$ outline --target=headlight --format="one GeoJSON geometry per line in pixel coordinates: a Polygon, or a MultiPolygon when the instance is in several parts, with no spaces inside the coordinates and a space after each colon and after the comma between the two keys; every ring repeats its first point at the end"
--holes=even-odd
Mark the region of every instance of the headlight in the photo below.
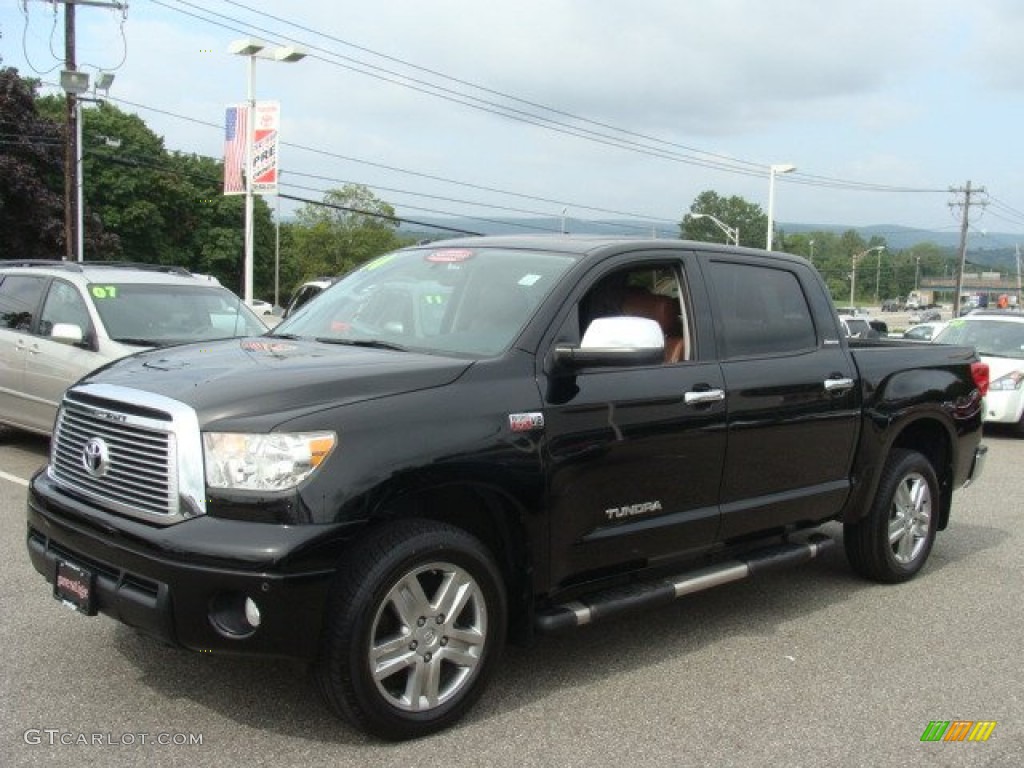
{"type": "Polygon", "coordinates": [[[1009,391],[1019,389],[1024,381],[1024,373],[1019,371],[1015,371],[990,382],[989,391],[1009,391]]]}
{"type": "Polygon", "coordinates": [[[337,442],[337,435],[331,431],[310,433],[281,433],[259,434],[237,433],[203,433],[204,459],[207,486],[214,488],[265,491],[281,491],[293,488],[309,476],[328,456],[337,442]]]}

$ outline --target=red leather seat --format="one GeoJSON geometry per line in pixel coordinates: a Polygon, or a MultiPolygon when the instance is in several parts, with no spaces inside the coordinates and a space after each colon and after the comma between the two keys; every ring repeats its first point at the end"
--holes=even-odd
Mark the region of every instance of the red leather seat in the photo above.
{"type": "Polygon", "coordinates": [[[670,363],[679,362],[685,358],[685,344],[682,336],[677,335],[680,323],[679,305],[678,301],[670,297],[651,293],[643,288],[629,287],[626,292],[621,311],[626,315],[647,318],[658,322],[665,336],[665,362],[670,363]]]}

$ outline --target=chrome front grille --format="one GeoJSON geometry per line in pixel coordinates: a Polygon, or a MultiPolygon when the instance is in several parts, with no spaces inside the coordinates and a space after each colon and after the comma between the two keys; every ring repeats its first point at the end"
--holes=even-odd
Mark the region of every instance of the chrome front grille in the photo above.
{"type": "Polygon", "coordinates": [[[173,434],[96,416],[108,412],[69,402],[61,412],[56,434],[56,447],[52,455],[55,479],[62,484],[69,486],[118,511],[137,510],[156,515],[173,514],[176,510],[176,453],[173,434]],[[97,445],[97,439],[108,449],[109,467],[101,477],[89,467],[86,451],[87,445],[97,445]]]}
{"type": "Polygon", "coordinates": [[[196,417],[191,409],[177,401],[122,387],[93,384],[73,388],[65,395],[51,440],[50,476],[65,492],[82,497],[108,511],[160,524],[169,524],[205,511],[200,440],[196,417]]]}

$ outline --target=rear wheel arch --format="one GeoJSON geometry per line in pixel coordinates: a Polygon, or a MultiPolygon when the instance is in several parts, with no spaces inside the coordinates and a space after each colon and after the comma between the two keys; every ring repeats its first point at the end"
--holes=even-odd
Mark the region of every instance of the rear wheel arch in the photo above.
{"type": "Polygon", "coordinates": [[[952,500],[954,470],[953,438],[943,424],[933,418],[914,422],[901,432],[890,448],[890,452],[898,450],[914,451],[921,454],[928,460],[935,472],[939,489],[938,530],[944,530],[948,524],[952,500]]]}
{"type": "Polygon", "coordinates": [[[898,583],[912,578],[926,563],[933,545],[937,530],[939,499],[939,483],[931,461],[921,452],[910,449],[896,448],[887,457],[877,490],[866,516],[855,522],[844,524],[844,545],[851,567],[862,576],[882,583],[898,583]]]}
{"type": "Polygon", "coordinates": [[[917,452],[924,456],[932,466],[938,481],[939,493],[938,530],[944,530],[948,523],[952,500],[953,484],[954,438],[948,426],[938,418],[924,417],[907,423],[898,428],[884,424],[877,429],[891,428],[898,433],[889,442],[879,443],[868,452],[867,447],[862,447],[857,460],[861,466],[873,467],[870,476],[862,477],[840,520],[844,523],[855,523],[867,516],[877,492],[886,463],[894,453],[901,450],[917,452]]]}

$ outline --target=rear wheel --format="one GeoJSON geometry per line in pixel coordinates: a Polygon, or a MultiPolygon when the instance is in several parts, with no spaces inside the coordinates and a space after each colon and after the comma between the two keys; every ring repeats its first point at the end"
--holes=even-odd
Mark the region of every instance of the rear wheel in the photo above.
{"type": "Polygon", "coordinates": [[[895,583],[910,579],[922,568],[930,553],[936,535],[940,501],[937,478],[933,467],[923,455],[918,452],[900,449],[893,451],[886,464],[869,514],[855,523],[844,525],[844,544],[848,559],[854,570],[863,576],[880,582],[895,583]]]}
{"type": "Polygon", "coordinates": [[[316,670],[319,685],[330,706],[361,728],[386,739],[408,739],[426,735],[450,726],[467,712],[484,688],[504,642],[506,622],[505,594],[501,578],[489,552],[479,541],[460,529],[428,521],[403,521],[376,531],[353,552],[353,557],[339,571],[328,609],[325,637],[316,670]]]}

